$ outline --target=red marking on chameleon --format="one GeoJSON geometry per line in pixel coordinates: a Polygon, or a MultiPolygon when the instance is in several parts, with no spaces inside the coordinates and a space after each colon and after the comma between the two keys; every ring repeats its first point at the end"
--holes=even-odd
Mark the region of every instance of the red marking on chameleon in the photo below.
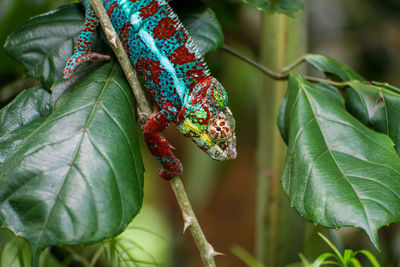
{"type": "Polygon", "coordinates": [[[173,64],[182,65],[186,63],[194,62],[196,61],[196,57],[194,53],[189,52],[189,51],[186,46],[180,46],[171,54],[169,58],[170,60],[173,64]]]}
{"type": "Polygon", "coordinates": [[[122,43],[124,46],[126,52],[129,58],[130,58],[129,38],[129,32],[132,27],[132,26],[131,22],[127,21],[122,27],[120,31],[119,36],[122,41],[122,43]]]}
{"type": "MultiPolygon", "coordinates": [[[[189,87],[190,91],[192,90],[193,86],[207,78],[206,74],[205,74],[203,69],[191,69],[187,71],[186,74],[187,77],[190,77],[190,83],[189,87]]],[[[204,97],[206,93],[204,89],[204,97]]],[[[209,86],[208,84],[207,88],[209,86]]]]}
{"type": "Polygon", "coordinates": [[[226,150],[228,147],[228,146],[227,142],[223,142],[225,143],[220,143],[219,145],[222,150],[226,150]]]}
{"type": "Polygon", "coordinates": [[[114,12],[114,10],[117,6],[118,8],[118,2],[113,2],[107,10],[107,13],[110,18],[111,18],[111,16],[114,12]]]}
{"type": "Polygon", "coordinates": [[[136,67],[137,69],[142,70],[142,72],[146,79],[153,82],[154,84],[159,85],[160,83],[160,76],[162,69],[159,62],[158,61],[142,57],[137,60],[136,67]]]}
{"type": "Polygon", "coordinates": [[[188,36],[183,27],[180,27],[178,31],[179,34],[176,35],[177,43],[186,43],[188,39],[188,36]]]}
{"type": "Polygon", "coordinates": [[[153,32],[154,38],[163,40],[166,39],[171,38],[176,32],[176,28],[173,19],[172,19],[169,17],[165,17],[160,20],[157,25],[154,29],[153,32]]]}
{"type": "Polygon", "coordinates": [[[150,17],[154,15],[158,12],[159,8],[159,6],[158,1],[154,0],[151,3],[139,10],[140,13],[142,18],[146,18],[150,17]]]}
{"type": "Polygon", "coordinates": [[[214,118],[214,113],[213,115],[211,111],[210,111],[208,106],[203,106],[204,109],[207,113],[207,118],[206,116],[205,121],[209,121],[213,116],[214,118]]]}

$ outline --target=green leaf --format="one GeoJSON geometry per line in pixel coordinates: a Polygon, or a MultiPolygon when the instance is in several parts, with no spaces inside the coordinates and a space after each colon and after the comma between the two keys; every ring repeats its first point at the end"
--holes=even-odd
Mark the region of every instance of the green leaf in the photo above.
{"type": "Polygon", "coordinates": [[[28,89],[22,92],[7,106],[0,110],[0,163],[4,162],[8,155],[30,134],[41,124],[51,111],[50,98],[50,94],[42,88],[31,88],[33,89],[28,89]]]}
{"type": "Polygon", "coordinates": [[[8,241],[2,249],[0,255],[0,266],[5,266],[20,267],[28,265],[29,267],[30,259],[30,252],[26,242],[18,238],[15,238],[8,241]]]}
{"type": "Polygon", "coordinates": [[[349,262],[351,263],[351,266],[356,267],[362,267],[361,263],[355,258],[351,258],[349,262]]]}
{"type": "Polygon", "coordinates": [[[260,9],[267,11],[271,13],[281,13],[293,17],[294,13],[299,11],[303,9],[304,5],[302,1],[300,0],[243,0],[244,2],[257,8],[260,9]]]}
{"type": "Polygon", "coordinates": [[[373,267],[380,267],[380,266],[379,262],[378,262],[373,254],[367,250],[359,250],[354,253],[354,257],[355,256],[358,254],[362,254],[366,256],[371,263],[373,267]]]}
{"type": "Polygon", "coordinates": [[[334,252],[336,255],[337,256],[333,256],[334,258],[338,260],[338,262],[344,263],[344,259],[338,249],[334,246],[332,242],[328,241],[330,240],[326,238],[323,234],[319,233],[318,234],[324,241],[334,252]]]}
{"type": "MultiPolygon", "coordinates": [[[[291,115],[287,116],[285,115],[290,113],[290,108],[288,111],[287,108],[287,104],[288,92],[286,92],[286,93],[280,104],[278,115],[278,120],[277,122],[280,133],[285,143],[288,144],[288,132],[290,116],[291,115]]],[[[315,87],[322,91],[331,96],[333,100],[339,104],[343,105],[345,103],[344,102],[343,98],[338,90],[334,87],[328,84],[324,83],[317,83],[319,84],[314,84],[315,87]]]]}
{"type": "Polygon", "coordinates": [[[188,31],[191,38],[194,42],[199,52],[203,56],[208,53],[216,50],[222,47],[224,43],[224,37],[221,25],[216,17],[216,15],[212,9],[207,7],[206,5],[199,1],[192,1],[179,6],[175,6],[171,3],[185,27],[188,31]]]}
{"type": "Polygon", "coordinates": [[[35,260],[43,248],[51,245],[91,243],[114,236],[121,232],[138,212],[141,206],[143,194],[143,167],[137,140],[136,125],[130,87],[122,76],[122,72],[116,63],[112,61],[102,66],[75,86],[69,88],[56,103],[53,110],[33,132],[26,136],[0,166],[0,221],[9,229],[28,240],[35,260]]]}
{"type": "MultiPolygon", "coordinates": [[[[331,253],[323,253],[312,263],[312,267],[318,267],[326,263],[328,258],[334,258],[335,260],[339,260],[336,255],[335,255],[331,253]]],[[[327,262],[331,262],[333,261],[329,261],[327,262]]],[[[336,264],[336,261],[335,262],[336,264]]]]}
{"type": "Polygon", "coordinates": [[[400,155],[400,124],[399,120],[400,116],[400,89],[389,85],[380,83],[368,84],[357,82],[350,82],[348,88],[346,88],[346,107],[349,111],[351,113],[367,126],[381,133],[388,135],[394,141],[396,150],[400,155]]]}
{"type": "Polygon", "coordinates": [[[366,231],[374,245],[378,248],[377,231],[381,226],[400,220],[400,159],[393,147],[392,141],[386,136],[375,132],[369,129],[345,111],[344,107],[332,95],[325,92],[305,80],[299,74],[295,74],[290,77],[288,88],[288,100],[286,109],[288,122],[289,144],[282,176],[282,185],[289,198],[291,205],[295,207],[299,214],[311,222],[327,227],[335,228],[345,226],[361,227],[366,231]]]}
{"type": "MultiPolygon", "coordinates": [[[[14,237],[5,244],[2,248],[0,252],[0,266],[9,267],[31,267],[31,252],[27,243],[23,239],[14,237]]],[[[49,250],[45,250],[42,254],[40,258],[40,262],[39,266],[44,267],[59,267],[64,266],[58,262],[52,255],[49,250]]]]}
{"type": "Polygon", "coordinates": [[[361,81],[367,81],[363,77],[345,65],[333,59],[323,55],[312,54],[308,54],[303,58],[313,66],[320,71],[332,76],[336,80],[338,79],[344,81],[356,80],[361,81]]]}
{"type": "Polygon", "coordinates": [[[353,251],[350,249],[346,249],[344,252],[344,253],[342,261],[343,264],[350,262],[350,261],[353,257],[353,251]]]}
{"type": "Polygon", "coordinates": [[[230,250],[231,250],[232,254],[239,258],[246,266],[253,267],[266,267],[260,262],[252,255],[246,250],[242,247],[238,245],[233,245],[230,250]]]}
{"type": "MultiPolygon", "coordinates": [[[[0,11],[0,25],[1,29],[0,34],[0,46],[3,47],[8,35],[14,31],[18,26],[22,24],[31,17],[37,14],[45,12],[47,10],[57,2],[60,2],[60,0],[56,1],[57,0],[1,0],[0,3],[1,8],[0,11]]],[[[4,49],[0,49],[0,72],[8,74],[5,75],[17,75],[23,73],[23,68],[19,64],[15,64],[13,60],[8,57],[6,52],[4,49]]]]}
{"type": "Polygon", "coordinates": [[[285,117],[287,105],[288,92],[286,92],[280,104],[278,112],[277,125],[282,138],[287,145],[288,142],[288,126],[286,122],[285,124],[285,117]]]}
{"type": "Polygon", "coordinates": [[[113,252],[108,255],[104,253],[108,263],[118,263],[111,266],[116,267],[120,266],[127,267],[167,266],[171,266],[171,254],[172,234],[168,231],[169,224],[162,215],[159,210],[154,209],[150,206],[144,206],[140,213],[122,234],[110,240],[104,241],[102,245],[105,247],[105,251],[110,250],[113,252]]]}
{"type": "Polygon", "coordinates": [[[26,75],[37,78],[41,81],[44,87],[48,89],[52,86],[55,81],[62,79],[63,70],[68,59],[73,54],[73,38],[78,35],[83,28],[84,18],[84,13],[81,6],[77,4],[63,6],[56,10],[40,16],[34,17],[20,27],[10,35],[5,45],[5,48],[9,55],[23,64],[25,68],[26,75]]]}

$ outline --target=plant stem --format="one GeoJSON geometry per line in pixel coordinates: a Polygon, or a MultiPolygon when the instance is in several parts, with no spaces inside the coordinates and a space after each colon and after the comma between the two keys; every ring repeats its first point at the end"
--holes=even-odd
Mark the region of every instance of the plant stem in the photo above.
{"type": "MultiPolygon", "coordinates": [[[[274,80],[288,80],[290,72],[304,62],[306,61],[304,55],[299,58],[292,63],[282,67],[279,72],[274,71],[255,61],[249,58],[237,51],[226,45],[224,45],[221,49],[226,52],[234,56],[251,65],[256,68],[269,77],[274,80]]],[[[317,78],[318,77],[302,76],[307,80],[311,82],[326,83],[341,88],[348,86],[348,82],[338,82],[327,79],[317,78]]]]}
{"type": "Polygon", "coordinates": [[[305,60],[305,56],[303,55],[292,63],[288,65],[287,66],[282,68],[281,71],[283,73],[287,73],[289,72],[298,66],[302,64],[305,60]]]}
{"type": "Polygon", "coordinates": [[[193,237],[198,248],[201,253],[202,260],[205,266],[215,266],[214,257],[222,254],[215,251],[212,246],[208,243],[204,234],[202,231],[197,219],[194,213],[184,187],[182,181],[179,177],[175,177],[170,181],[171,185],[179,204],[185,223],[185,228],[188,227],[192,233],[193,237]]]}
{"type": "Polygon", "coordinates": [[[222,50],[234,56],[251,65],[255,67],[265,74],[271,78],[275,80],[285,80],[289,79],[287,74],[282,74],[274,71],[262,65],[251,59],[236,51],[230,47],[226,45],[223,45],[222,50]]]}
{"type": "MultiPolygon", "coordinates": [[[[284,149],[284,146],[276,126],[279,104],[283,96],[285,87],[285,83],[281,81],[277,81],[269,79],[263,79],[262,89],[259,93],[258,112],[258,132],[257,149],[258,169],[257,182],[256,205],[256,255],[258,260],[263,264],[270,267],[277,266],[279,218],[279,176],[284,149]]],[[[283,15],[269,15],[264,13],[262,21],[261,44],[261,62],[274,69],[280,69],[286,64],[286,30],[287,18],[283,15]]]]}
{"type": "MultiPolygon", "coordinates": [[[[149,118],[152,112],[149,104],[140,85],[137,75],[127,55],[117,34],[114,29],[108,16],[105,10],[101,0],[89,0],[90,5],[94,10],[99,19],[107,39],[113,50],[123,70],[135,96],[139,111],[139,115],[143,119],[149,118]]],[[[183,216],[185,224],[185,229],[189,228],[198,248],[204,265],[207,266],[215,266],[214,256],[219,255],[208,242],[205,237],[194,213],[186,193],[180,177],[175,177],[169,181],[174,192],[183,216]]]]}

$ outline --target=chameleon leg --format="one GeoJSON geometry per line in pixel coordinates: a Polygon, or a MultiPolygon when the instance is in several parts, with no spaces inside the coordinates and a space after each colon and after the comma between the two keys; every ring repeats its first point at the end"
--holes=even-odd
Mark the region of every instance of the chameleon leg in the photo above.
{"type": "Polygon", "coordinates": [[[68,80],[76,69],[81,65],[88,61],[106,61],[110,59],[110,56],[97,53],[93,52],[90,52],[95,32],[99,24],[99,22],[92,8],[88,7],[86,10],[84,28],[75,43],[74,53],[67,63],[64,72],[63,80],[68,80]]]}
{"type": "Polygon", "coordinates": [[[159,175],[163,178],[168,180],[174,177],[174,176],[181,175],[183,171],[182,165],[180,161],[171,151],[171,147],[168,142],[164,137],[160,136],[160,133],[167,128],[176,116],[177,112],[175,108],[170,108],[166,107],[159,112],[153,115],[148,121],[145,126],[143,131],[145,140],[151,153],[163,166],[163,168],[159,170],[159,175]]]}

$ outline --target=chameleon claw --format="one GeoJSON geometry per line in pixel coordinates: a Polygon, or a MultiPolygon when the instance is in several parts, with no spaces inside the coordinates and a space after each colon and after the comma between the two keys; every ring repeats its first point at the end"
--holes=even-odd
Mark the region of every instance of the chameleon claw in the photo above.
{"type": "Polygon", "coordinates": [[[170,149],[173,150],[177,150],[175,147],[170,144],[169,145],[170,149]]]}

